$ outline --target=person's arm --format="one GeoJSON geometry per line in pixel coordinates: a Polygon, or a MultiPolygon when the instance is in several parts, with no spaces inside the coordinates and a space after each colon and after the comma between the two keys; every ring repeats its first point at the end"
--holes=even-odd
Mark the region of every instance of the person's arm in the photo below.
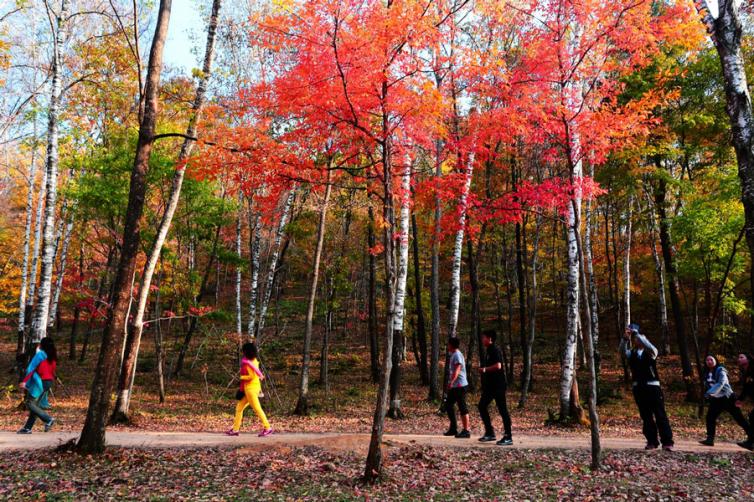
{"type": "Polygon", "coordinates": [[[459,376],[461,372],[461,364],[457,362],[454,362],[454,367],[453,372],[450,379],[449,378],[448,388],[452,388],[455,382],[459,376]]]}
{"type": "Polygon", "coordinates": [[[262,380],[265,378],[263,373],[253,362],[249,362],[249,365],[254,373],[255,373],[260,380],[262,380]]]}
{"type": "Polygon", "coordinates": [[[36,370],[41,362],[45,360],[48,356],[42,351],[38,351],[35,355],[29,364],[27,368],[25,377],[20,383],[22,387],[24,387],[36,370]]]}
{"type": "Polygon", "coordinates": [[[638,334],[637,336],[642,343],[652,359],[656,359],[658,354],[658,349],[650,342],[646,336],[642,334],[638,334]]]}
{"type": "Polygon", "coordinates": [[[619,352],[626,357],[630,357],[631,351],[631,346],[629,338],[623,337],[620,342],[619,347],[619,352]]]}
{"type": "Polygon", "coordinates": [[[483,373],[501,371],[502,369],[502,355],[500,350],[497,347],[492,356],[488,362],[491,364],[479,368],[479,371],[483,373]]]}

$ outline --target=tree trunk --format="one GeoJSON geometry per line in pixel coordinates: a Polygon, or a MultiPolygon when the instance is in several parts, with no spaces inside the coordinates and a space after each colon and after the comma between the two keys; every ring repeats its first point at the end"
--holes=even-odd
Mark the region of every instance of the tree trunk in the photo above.
{"type": "Polygon", "coordinates": [[[58,309],[60,297],[63,287],[63,283],[66,271],[68,252],[72,235],[74,222],[74,213],[71,209],[62,238],[62,246],[59,260],[58,273],[56,279],[54,292],[52,296],[48,321],[48,330],[52,328],[58,313],[58,309]]]}
{"type": "Polygon", "coordinates": [[[127,422],[130,403],[130,396],[135,376],[135,372],[143,329],[144,316],[147,304],[153,276],[176,209],[179,201],[185,172],[185,165],[193,148],[198,125],[204,104],[208,80],[210,76],[215,36],[221,0],[213,0],[213,4],[208,29],[204,61],[202,71],[197,87],[185,139],[179,153],[166,208],[161,220],[156,236],[143,271],[141,283],[139,288],[137,309],[127,335],[118,383],[117,398],[112,418],[113,422],[127,422]]]}
{"type": "MultiPolygon", "coordinates": [[[[707,0],[696,0],[697,9],[704,15],[703,20],[711,36],[720,59],[727,105],[726,109],[730,120],[732,144],[735,150],[738,167],[738,173],[741,184],[741,200],[744,207],[746,240],[750,253],[750,281],[754,297],[754,117],[741,46],[743,31],[740,8],[744,4],[739,0],[718,0],[718,15],[715,19],[710,12],[706,11],[707,0]]],[[[754,314],[752,314],[752,333],[754,333],[754,314]]]]}
{"type": "MultiPolygon", "coordinates": [[[[440,336],[440,301],[439,297],[440,283],[440,244],[442,236],[442,209],[440,197],[436,192],[435,198],[434,223],[431,252],[431,273],[430,298],[432,315],[431,338],[430,373],[429,400],[435,400],[440,397],[439,378],[440,336]]],[[[435,140],[435,177],[439,180],[442,176],[442,140],[435,140]]]]}
{"type": "Polygon", "coordinates": [[[392,363],[392,369],[390,377],[389,402],[388,416],[394,419],[403,418],[400,396],[401,374],[401,365],[404,355],[404,327],[406,288],[408,273],[408,258],[410,223],[411,181],[412,162],[407,154],[401,179],[399,232],[398,239],[397,281],[395,291],[394,321],[393,334],[392,363]]]}
{"type": "MultiPolygon", "coordinates": [[[[587,201],[585,215],[586,220],[585,224],[584,255],[586,271],[588,276],[589,284],[588,292],[589,298],[589,306],[594,364],[598,381],[599,385],[599,380],[601,364],[601,356],[599,350],[599,298],[596,280],[594,275],[593,258],[592,229],[593,220],[592,201],[592,196],[587,201]]],[[[594,167],[590,162],[589,167],[589,176],[594,179],[594,167]]]]}
{"type": "Polygon", "coordinates": [[[529,370],[528,366],[529,362],[526,356],[528,339],[527,335],[526,318],[526,292],[527,288],[526,273],[524,264],[526,251],[525,246],[525,239],[522,238],[522,224],[517,222],[515,226],[516,260],[516,265],[517,285],[519,304],[519,336],[522,354],[522,364],[521,377],[523,390],[523,381],[529,370]]]}
{"type": "Polygon", "coordinates": [[[321,208],[317,236],[317,242],[313,259],[313,271],[309,294],[306,318],[300,383],[298,400],[294,412],[298,415],[308,415],[309,411],[308,391],[309,387],[309,373],[311,345],[316,296],[322,252],[326,230],[326,220],[331,192],[332,168],[332,158],[329,158],[327,166],[327,176],[324,196],[321,208]]]}
{"type": "MultiPolygon", "coordinates": [[[[110,273],[115,257],[116,250],[114,245],[109,248],[104,273],[98,280],[97,293],[96,293],[94,309],[96,310],[96,302],[100,301],[108,287],[110,273]]],[[[84,338],[78,361],[79,364],[83,364],[85,360],[91,336],[94,329],[94,323],[95,317],[93,313],[90,313],[86,332],[84,338]]]]}
{"type": "Polygon", "coordinates": [[[165,356],[163,346],[163,336],[161,328],[161,317],[162,317],[160,288],[162,284],[162,278],[163,274],[161,270],[157,277],[157,289],[155,297],[155,318],[156,318],[154,330],[155,340],[156,372],[158,383],[159,404],[165,403],[165,393],[164,364],[165,356]]]}
{"type": "Polygon", "coordinates": [[[465,172],[465,182],[459,199],[457,213],[459,227],[456,233],[453,254],[450,293],[449,324],[448,325],[448,337],[452,338],[457,336],[457,327],[459,312],[461,287],[460,283],[461,271],[461,263],[464,237],[466,222],[467,202],[470,191],[473,174],[474,152],[468,154],[467,164],[465,172]]]}
{"type": "Polygon", "coordinates": [[[251,268],[250,281],[249,314],[247,333],[248,337],[253,339],[256,332],[257,308],[259,288],[259,272],[261,267],[260,260],[261,234],[261,219],[259,214],[254,214],[252,210],[252,203],[250,199],[249,206],[250,244],[250,270],[251,268]]]}
{"type": "MultiPolygon", "coordinates": [[[[364,474],[364,479],[369,482],[374,481],[380,476],[382,468],[382,439],[384,427],[384,422],[388,406],[388,394],[392,363],[392,353],[395,306],[394,286],[396,282],[396,267],[393,259],[394,253],[394,243],[395,219],[393,205],[392,168],[391,154],[389,140],[385,139],[381,145],[383,153],[383,213],[384,225],[383,234],[385,273],[385,304],[387,313],[386,317],[380,380],[372,427],[369,447],[364,474]]],[[[387,96],[387,82],[383,81],[382,88],[382,96],[387,96]]],[[[383,116],[383,132],[388,130],[387,119],[383,116]]]]}
{"type": "MultiPolygon", "coordinates": [[[[81,309],[78,301],[74,309],[74,315],[69,338],[69,350],[68,357],[72,362],[76,357],[76,347],[78,326],[80,321],[81,309]]],[[[79,292],[84,291],[84,262],[83,243],[81,241],[79,249],[79,256],[78,271],[79,275],[78,288],[79,292]]]]}
{"type": "Polygon", "coordinates": [[[46,336],[51,296],[52,277],[55,258],[55,249],[54,236],[57,193],[59,129],[58,119],[62,90],[62,52],[66,34],[68,15],[70,4],[69,0],[62,0],[61,9],[56,20],[55,40],[53,50],[53,57],[50,96],[48,114],[46,174],[45,203],[40,279],[32,323],[31,343],[36,344],[46,336]]]}
{"type": "Polygon", "coordinates": [[[419,242],[418,227],[415,213],[412,213],[411,220],[413,237],[412,241],[413,251],[414,278],[415,288],[415,308],[417,323],[417,328],[415,332],[415,339],[418,339],[419,353],[417,360],[419,368],[421,381],[423,385],[429,385],[429,377],[427,351],[426,326],[423,307],[422,280],[419,256],[419,242]]]}
{"type": "Polygon", "coordinates": [[[666,180],[660,175],[657,181],[657,188],[655,192],[655,203],[658,214],[660,229],[659,228],[661,248],[666,271],[669,279],[668,286],[671,301],[671,305],[681,360],[682,372],[687,393],[686,400],[694,401],[693,371],[690,359],[684,319],[679,296],[679,282],[675,263],[672,251],[672,246],[670,232],[670,222],[667,217],[666,210],[666,180]]]}
{"type": "Polygon", "coordinates": [[[650,243],[658,284],[658,313],[661,329],[661,341],[659,351],[661,355],[667,355],[671,353],[670,344],[670,334],[668,322],[666,294],[665,293],[665,272],[664,265],[657,250],[657,234],[654,207],[649,193],[645,191],[649,210],[647,218],[649,223],[650,243]]]}
{"type": "Polygon", "coordinates": [[[256,334],[257,338],[262,336],[264,326],[267,312],[272,293],[278,262],[280,255],[280,246],[291,211],[296,191],[295,184],[291,189],[286,199],[278,226],[273,246],[273,251],[270,260],[264,296],[261,303],[257,329],[256,334]]]}
{"type": "Polygon", "coordinates": [[[377,325],[376,278],[376,258],[372,251],[376,245],[374,210],[370,204],[368,211],[369,217],[368,227],[369,265],[368,317],[368,325],[370,348],[370,364],[372,379],[373,383],[379,383],[379,378],[378,342],[377,325]]]}
{"type": "Polygon", "coordinates": [[[484,357],[484,349],[481,339],[481,309],[480,288],[478,270],[478,265],[482,247],[480,238],[476,253],[475,253],[472,240],[470,238],[466,240],[467,246],[467,259],[469,271],[469,280],[471,288],[471,307],[472,329],[469,339],[466,363],[466,369],[469,382],[469,386],[471,390],[475,389],[477,380],[476,374],[473,370],[473,363],[474,351],[478,349],[478,356],[481,363],[484,357]]]}
{"type": "Polygon", "coordinates": [[[236,327],[236,331],[240,341],[242,337],[242,287],[242,268],[241,264],[242,258],[242,225],[243,201],[243,194],[239,189],[238,200],[238,212],[236,224],[236,256],[238,261],[235,272],[236,327]]]}
{"type": "Polygon", "coordinates": [[[527,400],[532,378],[532,359],[533,345],[536,333],[536,319],[538,299],[538,291],[537,272],[540,230],[542,217],[537,214],[535,226],[535,235],[533,244],[531,264],[531,278],[528,299],[528,335],[523,356],[524,360],[523,364],[524,368],[520,397],[518,405],[519,408],[524,408],[527,400]]]}
{"type": "Polygon", "coordinates": [[[29,282],[34,282],[34,274],[29,267],[30,258],[32,222],[34,213],[34,194],[36,174],[36,119],[34,125],[35,132],[33,137],[29,175],[24,235],[23,256],[23,261],[21,279],[21,285],[19,293],[19,312],[17,333],[16,366],[20,376],[25,370],[26,320],[27,290],[29,282]]]}
{"type": "Polygon", "coordinates": [[[631,281],[630,265],[631,255],[632,233],[632,213],[633,199],[629,196],[626,213],[625,239],[623,271],[624,277],[623,300],[624,326],[631,324],[631,281]]]}
{"type": "Polygon", "coordinates": [[[86,453],[97,453],[104,450],[106,422],[110,405],[110,398],[117,375],[118,355],[127,326],[128,308],[132,298],[132,283],[140,241],[140,222],[145,200],[146,180],[156,127],[163,49],[166,41],[171,8],[171,0],[160,0],[158,17],[152,44],[146,81],[144,114],[140,125],[133,170],[131,176],[128,205],[126,211],[120,260],[113,287],[113,306],[103,334],[97,366],[95,372],[85,423],[77,445],[79,450],[86,453]]]}
{"type": "MultiPolygon", "coordinates": [[[[44,202],[46,198],[48,171],[46,165],[42,172],[42,179],[40,184],[35,217],[34,244],[33,248],[31,265],[29,273],[29,290],[26,298],[25,319],[26,317],[25,328],[30,331],[30,324],[36,294],[37,276],[40,251],[42,239],[43,216],[44,210],[44,202]]],[[[30,341],[27,335],[26,345],[30,348],[30,341]]],[[[35,139],[36,137],[36,122],[35,124],[35,139]]]]}

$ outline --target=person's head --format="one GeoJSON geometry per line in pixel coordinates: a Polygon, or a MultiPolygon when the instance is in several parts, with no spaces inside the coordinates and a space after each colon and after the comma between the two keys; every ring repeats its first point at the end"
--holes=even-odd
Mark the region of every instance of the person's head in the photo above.
{"type": "Polygon", "coordinates": [[[250,360],[257,358],[258,354],[257,348],[255,344],[251,342],[247,342],[242,346],[242,350],[244,357],[250,360]]]}
{"type": "Polygon", "coordinates": [[[57,353],[55,345],[51,337],[45,337],[40,341],[39,348],[46,353],[48,361],[52,362],[57,361],[57,353]]]}
{"type": "Polygon", "coordinates": [[[448,353],[452,353],[459,349],[460,345],[460,339],[456,337],[451,337],[448,341],[447,347],[448,353]]]}
{"type": "Polygon", "coordinates": [[[742,371],[747,371],[752,365],[752,355],[745,353],[739,353],[737,360],[739,367],[742,371]]]}
{"type": "Polygon", "coordinates": [[[482,338],[481,338],[483,346],[487,347],[495,343],[496,339],[496,334],[495,330],[487,330],[482,333],[482,338]]]}
{"type": "Polygon", "coordinates": [[[705,364],[708,369],[710,370],[714,369],[717,365],[717,361],[715,357],[711,355],[708,355],[705,360],[705,364]]]}

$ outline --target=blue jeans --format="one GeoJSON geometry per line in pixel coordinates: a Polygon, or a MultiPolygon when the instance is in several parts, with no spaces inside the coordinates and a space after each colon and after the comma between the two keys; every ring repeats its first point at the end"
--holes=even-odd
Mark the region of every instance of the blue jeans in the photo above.
{"type": "Polygon", "coordinates": [[[27,396],[26,403],[30,413],[28,418],[24,427],[26,429],[31,430],[38,417],[44,424],[49,424],[52,419],[39,404],[43,396],[47,394],[52,385],[53,381],[51,380],[43,380],[43,392],[38,398],[32,398],[31,396],[27,396]]]}

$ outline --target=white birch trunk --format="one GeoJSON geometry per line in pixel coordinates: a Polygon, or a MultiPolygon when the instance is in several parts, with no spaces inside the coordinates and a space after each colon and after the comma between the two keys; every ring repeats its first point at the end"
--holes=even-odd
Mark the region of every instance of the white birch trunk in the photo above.
{"type": "Polygon", "coordinates": [[[474,152],[469,152],[465,176],[465,181],[459,201],[458,219],[459,227],[455,238],[452,267],[450,299],[449,326],[449,337],[455,337],[457,334],[457,327],[460,303],[460,289],[461,268],[462,252],[466,221],[467,205],[473,174],[474,152]]]}
{"type": "MultiPolygon", "coordinates": [[[[587,199],[585,214],[585,237],[584,248],[586,270],[588,277],[591,330],[593,343],[594,352],[597,357],[596,364],[597,371],[599,374],[599,352],[598,348],[599,332],[599,305],[598,292],[596,282],[594,275],[593,262],[592,229],[592,198],[587,199]]],[[[594,178],[594,167],[590,162],[589,169],[589,176],[594,178]]]]}
{"type": "Polygon", "coordinates": [[[25,342],[26,313],[27,293],[30,271],[29,267],[30,261],[31,239],[31,231],[34,212],[34,195],[36,172],[36,146],[34,145],[31,152],[31,160],[29,174],[28,190],[26,208],[26,212],[24,236],[24,246],[21,285],[19,295],[19,308],[18,331],[19,336],[18,347],[18,356],[23,353],[25,342]]]}
{"type": "Polygon", "coordinates": [[[47,150],[46,170],[47,176],[43,233],[43,240],[40,279],[33,319],[31,341],[35,343],[39,342],[46,334],[50,303],[52,277],[54,257],[54,246],[55,214],[57,197],[58,159],[59,126],[58,119],[62,89],[61,78],[62,49],[66,35],[66,24],[69,8],[69,0],[62,0],[61,9],[57,17],[52,69],[51,88],[48,115],[47,150]]]}
{"type": "Polygon", "coordinates": [[[626,228],[624,263],[623,271],[624,275],[624,310],[625,320],[624,325],[627,326],[631,323],[631,281],[630,262],[632,239],[632,220],[633,198],[629,197],[628,203],[626,228]]]}
{"type": "Polygon", "coordinates": [[[261,336],[264,327],[266,315],[271,297],[276,269],[279,256],[281,243],[283,238],[290,214],[297,187],[294,185],[290,191],[284,205],[272,248],[265,289],[260,309],[257,331],[257,335],[261,336]]]}
{"type": "Polygon", "coordinates": [[[39,265],[40,248],[42,237],[44,203],[46,196],[48,172],[46,166],[43,170],[41,183],[40,185],[37,203],[35,219],[34,242],[32,257],[32,261],[29,273],[29,290],[26,300],[27,310],[33,306],[35,298],[37,281],[37,276],[39,265]]]}
{"type": "Polygon", "coordinates": [[[652,204],[651,197],[646,193],[649,211],[648,217],[650,234],[650,246],[658,282],[658,314],[661,326],[661,340],[660,351],[661,355],[666,355],[670,353],[669,328],[667,308],[667,303],[665,291],[665,269],[664,264],[657,249],[657,234],[655,216],[655,211],[652,204]]]}
{"type": "Polygon", "coordinates": [[[242,332],[242,297],[241,293],[242,277],[242,269],[241,265],[242,253],[242,227],[241,218],[243,210],[243,193],[239,190],[238,199],[238,212],[236,224],[236,251],[238,262],[236,269],[235,285],[236,303],[236,331],[240,338],[242,332]]]}
{"type": "MultiPolygon", "coordinates": [[[[567,289],[566,322],[566,341],[562,363],[562,369],[559,393],[560,397],[560,414],[561,420],[569,415],[571,393],[575,372],[577,342],[579,335],[579,260],[576,225],[580,219],[581,205],[581,190],[577,188],[574,192],[574,204],[569,204],[567,220],[567,289]]],[[[570,138],[571,144],[569,149],[571,158],[569,160],[572,166],[573,174],[572,179],[579,183],[582,176],[581,148],[579,134],[573,131],[570,138]]]]}
{"type": "Polygon", "coordinates": [[[395,296],[394,321],[394,331],[402,332],[404,328],[405,308],[406,287],[408,271],[408,258],[411,192],[411,176],[412,166],[410,158],[407,158],[405,167],[402,175],[400,216],[399,225],[398,272],[395,296]]]}
{"type": "Polygon", "coordinates": [[[259,214],[253,215],[250,201],[249,213],[250,233],[251,231],[250,256],[251,268],[249,308],[249,318],[248,322],[247,335],[252,339],[255,335],[257,316],[257,307],[259,292],[260,251],[261,245],[261,223],[259,214]]]}
{"type": "Polygon", "coordinates": [[[48,323],[48,329],[52,328],[56,318],[58,309],[59,302],[66,270],[68,252],[74,224],[74,215],[72,210],[69,215],[62,238],[62,244],[59,261],[58,274],[56,280],[54,292],[50,308],[48,323]]]}

